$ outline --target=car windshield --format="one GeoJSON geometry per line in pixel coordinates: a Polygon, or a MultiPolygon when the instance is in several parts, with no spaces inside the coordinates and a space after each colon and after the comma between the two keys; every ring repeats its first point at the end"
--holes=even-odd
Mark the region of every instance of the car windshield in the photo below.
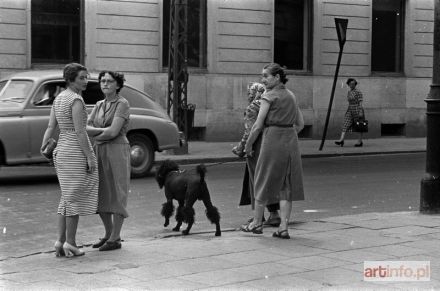
{"type": "Polygon", "coordinates": [[[0,102],[17,103],[23,103],[26,99],[32,86],[32,81],[28,80],[13,80],[8,83],[5,81],[0,84],[0,102]]]}

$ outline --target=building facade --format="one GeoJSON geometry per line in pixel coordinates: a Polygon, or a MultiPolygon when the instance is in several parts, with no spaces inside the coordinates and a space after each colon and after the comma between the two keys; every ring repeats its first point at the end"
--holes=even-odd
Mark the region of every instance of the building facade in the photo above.
{"type": "MultiPolygon", "coordinates": [[[[295,93],[304,114],[306,126],[301,134],[303,138],[320,138],[323,131],[339,49],[334,17],[348,18],[348,28],[327,138],[338,138],[347,106],[346,96],[348,89],[345,82],[348,77],[355,77],[364,96],[364,106],[370,129],[366,137],[373,138],[384,136],[425,136],[425,100],[429,90],[432,72],[434,12],[434,0],[189,0],[189,32],[188,60],[189,68],[188,103],[196,104],[193,138],[209,141],[231,141],[240,139],[243,129],[243,113],[247,103],[246,89],[248,82],[259,81],[262,68],[267,63],[276,62],[286,66],[289,72],[287,87],[295,93]]],[[[168,44],[169,0],[1,0],[0,5],[0,76],[23,70],[53,68],[62,68],[65,63],[75,61],[83,63],[92,71],[104,69],[118,70],[124,72],[129,83],[148,92],[166,108],[167,88],[167,52],[168,44]]]]}

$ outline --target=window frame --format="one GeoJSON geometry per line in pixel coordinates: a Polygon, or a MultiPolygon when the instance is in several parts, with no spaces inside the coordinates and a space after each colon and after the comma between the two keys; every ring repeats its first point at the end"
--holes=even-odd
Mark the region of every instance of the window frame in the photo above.
{"type": "MultiPolygon", "coordinates": [[[[401,15],[400,22],[400,30],[398,36],[396,33],[396,37],[400,39],[399,52],[399,57],[395,59],[398,60],[398,70],[394,71],[377,71],[373,70],[373,23],[371,23],[371,45],[370,49],[371,55],[370,68],[370,72],[372,76],[405,76],[405,25],[407,20],[406,17],[407,15],[406,10],[407,6],[406,4],[406,0],[399,0],[400,2],[401,15]]],[[[371,21],[374,22],[373,9],[374,0],[372,0],[371,7],[371,21]]]]}
{"type": "MultiPolygon", "coordinates": [[[[199,43],[199,49],[203,46],[203,54],[199,54],[199,66],[186,66],[189,72],[203,73],[208,71],[208,34],[207,30],[208,20],[208,0],[199,0],[201,4],[200,9],[201,13],[205,13],[202,19],[203,23],[201,24],[199,20],[200,31],[199,36],[201,37],[199,43]]],[[[161,21],[160,25],[161,29],[161,55],[160,64],[162,72],[168,72],[168,61],[169,53],[167,49],[165,55],[165,43],[169,45],[169,28],[167,33],[165,37],[165,30],[164,22],[166,18],[165,15],[168,11],[169,14],[171,10],[165,11],[165,2],[167,0],[163,0],[161,6],[161,21]],[[168,60],[165,63],[165,58],[168,60]],[[165,42],[165,38],[167,41],[165,42]]],[[[168,15],[168,21],[170,21],[170,17],[168,15]]],[[[171,0],[168,0],[171,5],[171,0]]],[[[168,28],[170,26],[168,23],[168,28]]]]}
{"type": "MultiPolygon", "coordinates": [[[[313,72],[313,41],[314,5],[313,0],[303,0],[304,6],[303,17],[304,15],[303,32],[303,69],[289,69],[285,70],[288,75],[311,75],[313,72]]],[[[276,13],[276,0],[273,0],[273,39],[272,44],[273,58],[273,62],[275,62],[275,49],[276,29],[275,25],[276,13]]]]}
{"type": "MultiPolygon", "coordinates": [[[[72,62],[75,60],[68,60],[70,61],[62,60],[50,60],[40,59],[36,61],[33,57],[33,53],[32,32],[32,0],[28,0],[27,21],[29,25],[27,29],[27,36],[28,50],[27,48],[28,58],[27,63],[28,67],[37,67],[35,68],[44,67],[44,68],[51,67],[57,68],[61,65],[64,66],[66,62],[72,62]]],[[[74,62],[84,63],[85,57],[85,0],[78,0],[80,8],[79,11],[79,60],[74,62]]]]}

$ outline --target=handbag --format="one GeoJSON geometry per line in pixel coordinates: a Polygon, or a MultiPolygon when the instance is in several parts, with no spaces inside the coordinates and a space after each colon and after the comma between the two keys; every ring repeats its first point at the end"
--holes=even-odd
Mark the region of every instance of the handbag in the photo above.
{"type": "Polygon", "coordinates": [[[353,127],[354,131],[359,132],[368,132],[368,120],[365,119],[364,109],[362,107],[361,112],[362,110],[362,115],[359,115],[357,119],[355,120],[354,121],[353,127]]]}
{"type": "Polygon", "coordinates": [[[53,152],[57,145],[57,141],[55,139],[51,138],[49,138],[49,139],[44,146],[41,153],[46,159],[51,160],[53,159],[53,152]]]}

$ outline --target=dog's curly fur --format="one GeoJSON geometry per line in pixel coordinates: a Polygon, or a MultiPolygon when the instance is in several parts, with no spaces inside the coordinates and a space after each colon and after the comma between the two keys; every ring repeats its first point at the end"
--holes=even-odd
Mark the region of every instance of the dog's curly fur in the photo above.
{"type": "Polygon", "coordinates": [[[167,201],[162,206],[161,214],[165,217],[164,227],[169,226],[169,219],[173,214],[174,210],[173,199],[177,200],[179,205],[177,209],[175,218],[178,224],[172,230],[179,231],[183,222],[187,223],[187,228],[181,232],[185,235],[189,234],[191,228],[194,222],[195,212],[193,206],[196,200],[202,200],[206,208],[206,214],[211,223],[216,225],[216,229],[215,236],[221,236],[220,221],[220,214],[217,208],[212,204],[209,192],[205,181],[206,167],[202,164],[198,165],[195,171],[180,171],[179,166],[174,161],[165,160],[156,171],[156,179],[160,188],[165,187],[165,194],[167,201]]]}

